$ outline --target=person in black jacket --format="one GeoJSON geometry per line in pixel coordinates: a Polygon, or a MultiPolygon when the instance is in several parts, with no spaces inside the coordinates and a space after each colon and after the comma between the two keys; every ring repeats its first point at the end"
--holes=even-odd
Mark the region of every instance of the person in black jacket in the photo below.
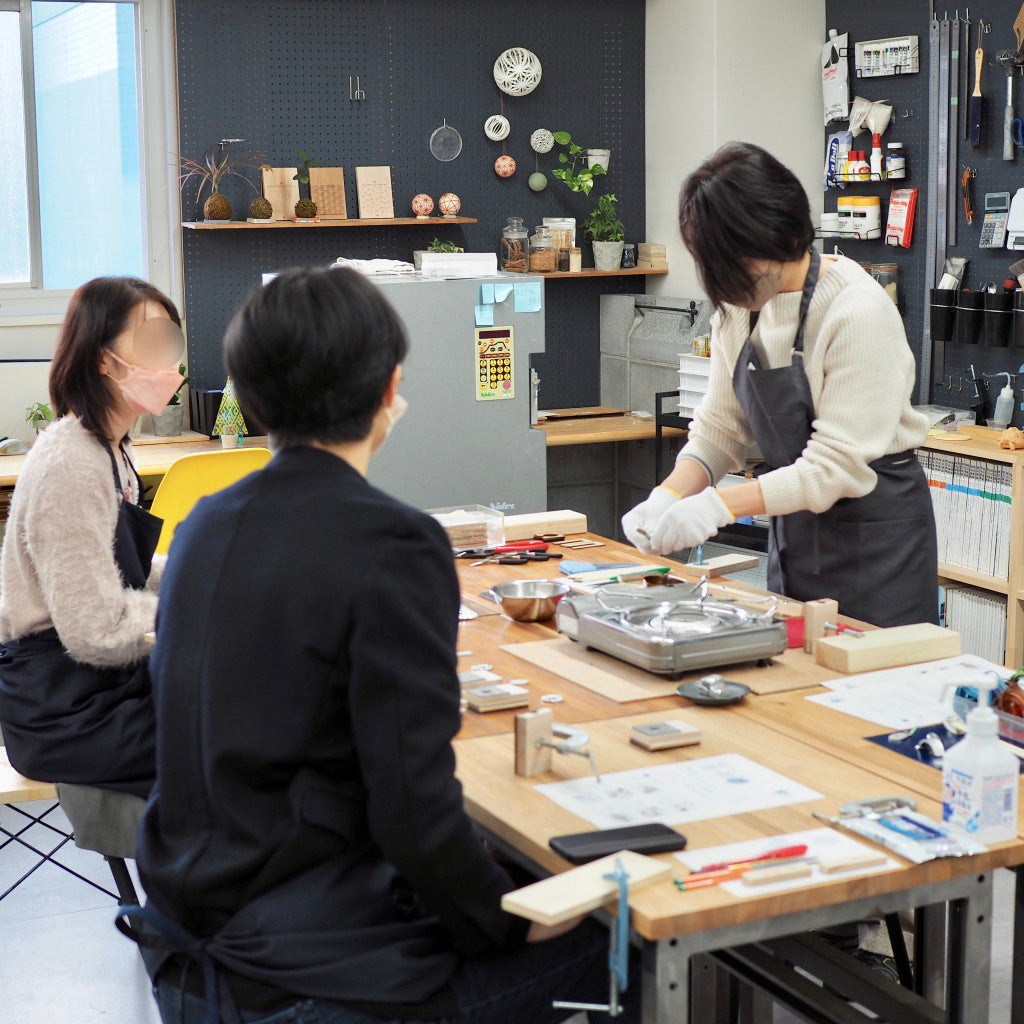
{"type": "Polygon", "coordinates": [[[212,1022],[239,1009],[242,1020],[334,1024],[403,1019],[556,1022],[567,1014],[550,1009],[551,998],[600,998],[606,987],[604,931],[589,921],[547,929],[502,912],[499,897],[517,885],[488,853],[464,810],[450,741],[461,726],[455,650],[459,595],[450,546],[435,520],[375,489],[364,479],[372,453],[384,442],[403,404],[397,392],[407,344],[400,322],[377,288],[352,271],[311,269],[286,272],[252,295],[227,328],[224,359],[242,405],[267,427],[276,454],[265,469],[202,501],[176,531],[163,582],[150,670],[157,711],[157,782],[144,816],[136,857],[149,905],[127,912],[146,955],[164,1022],[212,1022]]]}

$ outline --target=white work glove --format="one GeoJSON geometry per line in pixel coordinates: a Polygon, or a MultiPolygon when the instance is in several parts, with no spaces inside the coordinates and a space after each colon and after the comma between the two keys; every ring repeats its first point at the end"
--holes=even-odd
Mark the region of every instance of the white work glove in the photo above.
{"type": "Polygon", "coordinates": [[[662,514],[651,533],[648,545],[651,551],[665,555],[702,544],[722,527],[735,522],[735,517],[730,511],[715,488],[710,486],[699,493],[672,503],[662,514]]]}
{"type": "Polygon", "coordinates": [[[650,538],[658,521],[667,508],[679,500],[679,494],[662,486],[657,486],[651,492],[649,497],[622,516],[621,521],[624,533],[629,541],[642,552],[650,554],[654,551],[650,546],[650,538]]]}

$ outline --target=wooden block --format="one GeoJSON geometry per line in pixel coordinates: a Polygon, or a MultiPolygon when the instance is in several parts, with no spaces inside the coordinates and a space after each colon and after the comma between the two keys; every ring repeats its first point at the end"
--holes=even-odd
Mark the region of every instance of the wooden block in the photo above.
{"type": "Polygon", "coordinates": [[[819,858],[818,865],[820,871],[827,874],[837,872],[848,871],[877,866],[885,863],[888,855],[884,852],[866,849],[861,851],[844,855],[837,855],[831,858],[819,858]]]}
{"type": "Polygon", "coordinates": [[[752,886],[772,883],[812,875],[813,865],[809,862],[804,861],[761,868],[753,868],[746,871],[741,875],[741,880],[745,885],[752,886]]]}
{"type": "Polygon", "coordinates": [[[824,622],[838,623],[838,604],[836,600],[828,598],[823,598],[810,601],[804,603],[804,649],[806,653],[815,654],[817,642],[824,634],[824,622]]]}
{"type": "Polygon", "coordinates": [[[672,875],[672,865],[634,852],[624,851],[575,868],[512,892],[503,895],[500,906],[506,911],[546,925],[555,925],[600,907],[618,896],[618,883],[602,876],[615,870],[617,858],[629,877],[629,892],[672,875]]]}
{"type": "Polygon", "coordinates": [[[689,563],[684,565],[685,569],[690,572],[707,576],[711,578],[735,572],[758,567],[760,563],[760,557],[756,555],[745,555],[732,553],[707,559],[701,563],[689,563]]]}
{"type": "Polygon", "coordinates": [[[263,194],[273,207],[273,216],[275,220],[290,220],[294,218],[294,207],[299,198],[299,184],[293,177],[297,172],[297,167],[271,167],[265,165],[261,167],[263,194]]]}
{"type": "Polygon", "coordinates": [[[550,770],[552,757],[552,748],[537,745],[539,740],[552,741],[553,714],[549,708],[542,708],[515,715],[515,774],[526,777],[541,774],[550,770]]]}
{"type": "Polygon", "coordinates": [[[483,713],[527,706],[529,702],[529,689],[508,683],[499,683],[483,687],[468,689],[463,691],[468,707],[475,712],[483,713]]]}
{"type": "Polygon", "coordinates": [[[309,167],[310,197],[317,206],[317,216],[322,219],[335,220],[347,219],[347,207],[345,190],[344,167],[309,167]]]}
{"type": "Polygon", "coordinates": [[[551,533],[565,535],[587,532],[587,518],[585,514],[569,510],[552,511],[504,516],[505,538],[507,542],[529,539],[538,534],[551,533]]]}
{"type": "Polygon", "coordinates": [[[630,741],[641,748],[652,751],[674,747],[698,744],[701,739],[701,729],[681,720],[675,719],[641,724],[632,726],[630,734],[630,741]]]}
{"type": "Polygon", "coordinates": [[[842,673],[858,673],[957,656],[961,653],[960,634],[929,623],[915,624],[868,631],[859,636],[843,635],[822,638],[817,641],[816,660],[822,666],[842,673]]]}

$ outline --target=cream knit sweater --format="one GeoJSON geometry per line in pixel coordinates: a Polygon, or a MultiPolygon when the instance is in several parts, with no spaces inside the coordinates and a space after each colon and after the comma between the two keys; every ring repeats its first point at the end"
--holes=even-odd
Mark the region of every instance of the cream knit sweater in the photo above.
{"type": "MultiPolygon", "coordinates": [[[[800,457],[793,464],[759,476],[767,514],[780,515],[800,510],[825,511],[842,498],[864,496],[874,488],[877,476],[868,464],[879,457],[918,447],[927,436],[927,417],[913,410],[910,400],[915,378],[915,364],[898,310],[875,280],[852,260],[838,256],[816,286],[807,316],[804,345],[804,365],[815,409],[811,435],[800,457]]],[[[747,335],[748,311],[727,305],[712,318],[711,361],[708,392],[696,410],[688,439],[678,458],[691,457],[703,463],[715,483],[728,472],[742,468],[745,451],[755,440],[731,384],[734,367],[747,335]]],[[[753,337],[764,370],[790,364],[802,293],[790,292],[777,294],[761,311],[753,337]]]]}
{"type": "MultiPolygon", "coordinates": [[[[148,652],[143,635],[154,628],[157,603],[156,590],[165,559],[157,556],[145,591],[136,591],[125,586],[113,556],[113,539],[120,504],[107,452],[76,418],[69,416],[57,420],[39,436],[29,453],[15,489],[0,559],[0,644],[55,627],[64,647],[75,660],[99,666],[120,666],[138,661],[148,652]]],[[[136,480],[115,448],[121,486],[133,500],[137,492],[136,480]]]]}

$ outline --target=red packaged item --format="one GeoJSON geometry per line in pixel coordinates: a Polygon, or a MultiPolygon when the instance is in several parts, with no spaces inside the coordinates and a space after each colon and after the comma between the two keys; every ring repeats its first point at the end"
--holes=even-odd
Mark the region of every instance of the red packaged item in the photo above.
{"type": "Polygon", "coordinates": [[[918,188],[892,189],[889,207],[885,238],[885,244],[907,248],[911,245],[918,192],[918,188]]]}

